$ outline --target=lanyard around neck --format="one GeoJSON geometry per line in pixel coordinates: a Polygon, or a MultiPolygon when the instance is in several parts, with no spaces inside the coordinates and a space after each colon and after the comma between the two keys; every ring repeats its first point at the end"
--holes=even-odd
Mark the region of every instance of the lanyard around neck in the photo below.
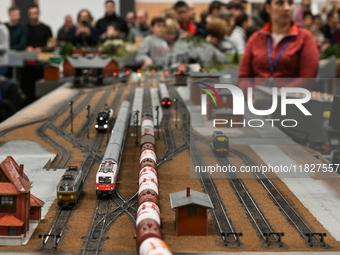
{"type": "Polygon", "coordinates": [[[276,59],[275,63],[273,63],[272,50],[271,36],[269,35],[267,35],[267,51],[268,55],[269,65],[271,75],[271,79],[272,78],[277,67],[281,59],[284,52],[288,46],[289,43],[291,39],[291,37],[288,37],[286,40],[284,45],[279,53],[279,54],[276,59]]]}

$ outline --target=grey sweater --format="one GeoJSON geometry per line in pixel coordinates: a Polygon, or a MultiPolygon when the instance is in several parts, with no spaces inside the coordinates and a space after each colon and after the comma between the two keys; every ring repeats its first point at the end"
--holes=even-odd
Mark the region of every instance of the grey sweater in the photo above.
{"type": "Polygon", "coordinates": [[[0,66],[6,66],[8,63],[8,53],[10,46],[10,41],[9,32],[7,28],[4,24],[0,24],[0,66]]]}
{"type": "Polygon", "coordinates": [[[167,43],[164,39],[157,36],[151,35],[150,35],[146,37],[145,38],[141,46],[136,55],[136,61],[141,64],[145,63],[144,62],[148,57],[152,59],[154,67],[155,66],[164,66],[166,62],[167,53],[169,52],[169,48],[167,43]]]}

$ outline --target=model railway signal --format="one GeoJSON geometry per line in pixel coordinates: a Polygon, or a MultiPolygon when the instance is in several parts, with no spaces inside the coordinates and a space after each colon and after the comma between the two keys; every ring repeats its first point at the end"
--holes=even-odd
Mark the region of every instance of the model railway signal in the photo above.
{"type": "Polygon", "coordinates": [[[87,112],[88,111],[86,116],[88,124],[88,127],[87,138],[89,138],[90,122],[90,118],[89,120],[90,114],[90,105],[86,106],[86,108],[87,112]]]}
{"type": "Polygon", "coordinates": [[[70,108],[71,122],[71,133],[73,133],[73,101],[71,101],[69,102],[70,108]]]}

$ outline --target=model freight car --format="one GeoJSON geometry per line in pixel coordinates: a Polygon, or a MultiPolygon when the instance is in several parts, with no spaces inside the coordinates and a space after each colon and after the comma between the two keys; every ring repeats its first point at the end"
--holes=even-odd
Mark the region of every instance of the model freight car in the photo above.
{"type": "Polygon", "coordinates": [[[57,187],[57,202],[60,207],[65,208],[70,208],[74,207],[77,203],[81,194],[83,191],[83,173],[81,169],[80,169],[76,166],[70,166],[65,172],[60,181],[58,182],[57,187]]]}

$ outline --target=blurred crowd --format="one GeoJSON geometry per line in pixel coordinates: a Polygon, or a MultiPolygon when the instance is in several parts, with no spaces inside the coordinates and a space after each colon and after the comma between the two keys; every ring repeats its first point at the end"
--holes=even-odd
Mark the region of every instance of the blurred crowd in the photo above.
{"type": "MultiPolygon", "coordinates": [[[[184,1],[177,1],[170,9],[160,10],[159,15],[155,17],[149,17],[147,10],[141,9],[127,13],[125,18],[117,15],[114,1],[109,0],[104,2],[105,13],[103,17],[98,20],[94,20],[90,10],[86,9],[80,10],[75,21],[70,14],[66,16],[56,36],[54,36],[48,24],[40,20],[40,10],[38,5],[33,5],[28,8],[29,24],[21,24],[21,14],[19,8],[13,6],[8,9],[9,22],[0,24],[0,75],[8,62],[8,57],[6,53],[9,49],[32,52],[39,52],[53,49],[55,46],[70,43],[75,47],[96,47],[107,40],[120,39],[135,43],[139,49],[134,59],[141,67],[145,69],[151,66],[164,66],[165,59],[174,52],[196,58],[197,62],[206,61],[224,63],[229,55],[243,55],[239,74],[239,78],[269,78],[288,77],[311,78],[317,76],[319,54],[340,43],[340,6],[338,0],[326,0],[319,14],[312,13],[311,6],[311,0],[302,0],[298,5],[292,0],[263,0],[263,3],[248,3],[247,0],[212,1],[203,12],[198,15],[195,4],[184,1]],[[198,41],[204,43],[204,47],[197,49],[198,41]],[[194,44],[188,46],[188,41],[194,44]]],[[[4,103],[8,93],[2,85],[0,92],[0,102],[4,103]]],[[[238,84],[245,89],[252,85],[248,83],[238,84]]],[[[310,86],[292,83],[287,86],[310,86]]]]}
{"type": "MultiPolygon", "coordinates": [[[[75,46],[95,46],[108,39],[122,38],[130,40],[140,45],[144,38],[153,33],[152,24],[153,17],[149,17],[147,10],[138,10],[127,13],[126,18],[120,17],[116,14],[114,1],[105,1],[105,15],[97,21],[93,19],[90,10],[84,9],[80,10],[75,21],[68,14],[55,37],[52,33],[50,27],[39,19],[40,14],[39,5],[33,5],[28,9],[29,23],[24,25],[20,21],[20,11],[17,7],[13,6],[8,9],[9,22],[0,26],[1,38],[8,36],[10,41],[9,47],[14,50],[22,50],[39,52],[47,48],[51,48],[69,41],[75,46]]],[[[163,38],[170,48],[177,39],[188,37],[202,37],[222,51],[230,53],[236,51],[240,54],[244,53],[246,43],[250,36],[264,25],[263,15],[265,11],[264,4],[253,4],[250,12],[246,0],[233,0],[226,3],[219,1],[212,1],[205,11],[200,14],[200,19],[196,21],[196,9],[194,3],[182,1],[176,2],[171,9],[161,11],[158,18],[162,17],[164,21],[159,37],[163,38]]],[[[340,22],[339,17],[340,9],[338,1],[327,0],[319,15],[313,15],[311,11],[311,0],[303,0],[295,12],[293,18],[298,27],[308,30],[314,36],[319,51],[324,51],[328,46],[340,43],[340,22]]]]}

